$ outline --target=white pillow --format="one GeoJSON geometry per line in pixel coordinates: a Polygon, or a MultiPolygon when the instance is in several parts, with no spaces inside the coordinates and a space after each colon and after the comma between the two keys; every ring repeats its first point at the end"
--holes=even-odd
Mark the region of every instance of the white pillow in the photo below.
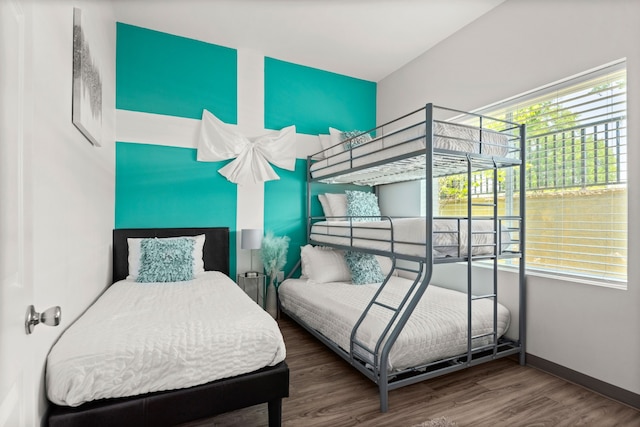
{"type": "Polygon", "coordinates": [[[333,214],[331,210],[331,207],[325,194],[320,194],[319,193],[318,198],[321,204],[324,214],[325,217],[329,217],[333,216],[333,214]]]}
{"type": "Polygon", "coordinates": [[[301,261],[302,275],[312,282],[317,283],[342,282],[351,282],[351,274],[343,255],[342,251],[334,250],[330,248],[319,247],[315,247],[311,245],[301,246],[301,261]]]}
{"type": "MultiPolygon", "coordinates": [[[[140,249],[142,238],[127,238],[128,248],[128,268],[129,274],[126,279],[129,280],[136,280],[139,274],[140,266],[141,249],[140,249]]],[[[195,242],[192,256],[193,260],[193,273],[194,277],[198,274],[204,272],[203,249],[205,238],[205,234],[195,236],[180,236],[194,238],[195,242]]],[[[175,239],[181,237],[173,237],[165,239],[175,239]]]]}
{"type": "MultiPolygon", "coordinates": [[[[337,129],[330,127],[329,130],[330,134],[330,138],[326,143],[328,144],[327,148],[332,147],[326,155],[335,155],[340,153],[344,151],[344,148],[342,142],[343,139],[342,134],[343,132],[337,129]]],[[[322,139],[321,142],[322,144],[322,139]]]]}
{"type": "MultiPolygon", "coordinates": [[[[378,255],[374,255],[377,260],[380,266],[382,272],[385,277],[388,275],[393,266],[391,258],[383,256],[378,255]]],[[[392,275],[396,276],[398,275],[397,271],[394,271],[392,275]]]]}
{"type": "MultiPolygon", "coordinates": [[[[346,217],[347,213],[347,198],[346,194],[342,194],[326,193],[325,195],[327,199],[329,206],[330,211],[332,212],[332,216],[337,217],[346,217]]],[[[335,220],[343,220],[346,218],[335,218],[335,220]]]]}
{"type": "Polygon", "coordinates": [[[318,136],[320,144],[322,148],[322,150],[325,150],[322,157],[326,157],[332,154],[330,151],[328,151],[332,144],[331,143],[331,136],[327,134],[319,134],[318,136]]]}
{"type": "MultiPolygon", "coordinates": [[[[301,261],[303,261],[302,259],[302,255],[303,251],[307,251],[309,249],[305,249],[307,246],[316,250],[333,250],[333,248],[324,246],[318,246],[306,245],[306,246],[302,246],[300,247],[301,251],[301,261]]],[[[301,278],[303,278],[308,279],[305,262],[301,262],[301,278]]],[[[306,252],[307,254],[310,252],[306,252]]]]}
{"type": "Polygon", "coordinates": [[[331,145],[340,144],[342,141],[342,131],[331,127],[329,127],[329,132],[331,139],[331,145]]]}

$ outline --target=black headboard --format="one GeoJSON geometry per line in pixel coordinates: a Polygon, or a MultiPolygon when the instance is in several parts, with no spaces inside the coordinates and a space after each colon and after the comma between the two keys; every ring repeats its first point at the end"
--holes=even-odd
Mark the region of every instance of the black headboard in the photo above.
{"type": "Polygon", "coordinates": [[[205,271],[220,271],[229,275],[229,227],[215,227],[213,228],[159,228],[137,229],[113,229],[113,282],[126,278],[128,274],[128,249],[127,238],[136,238],[193,236],[205,234],[205,242],[203,252],[204,267],[205,271]]]}

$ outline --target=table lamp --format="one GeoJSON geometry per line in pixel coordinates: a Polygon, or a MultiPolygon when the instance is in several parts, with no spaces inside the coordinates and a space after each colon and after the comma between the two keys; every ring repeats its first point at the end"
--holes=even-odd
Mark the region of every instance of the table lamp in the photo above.
{"type": "Polygon", "coordinates": [[[263,229],[241,229],[241,249],[251,251],[251,271],[246,272],[245,275],[247,277],[257,277],[259,273],[253,269],[253,251],[261,248],[263,233],[263,229]]]}

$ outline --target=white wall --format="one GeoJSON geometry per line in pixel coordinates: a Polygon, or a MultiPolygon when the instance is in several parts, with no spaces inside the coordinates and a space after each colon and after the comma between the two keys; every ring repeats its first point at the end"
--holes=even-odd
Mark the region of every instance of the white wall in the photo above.
{"type": "Polygon", "coordinates": [[[420,216],[421,200],[421,185],[420,181],[412,181],[407,183],[391,184],[380,186],[378,195],[380,208],[382,215],[393,216],[420,216]]]}
{"type": "MultiPolygon", "coordinates": [[[[430,102],[460,109],[472,110],[576,74],[623,57],[627,58],[628,86],[628,150],[630,162],[640,159],[640,79],[640,51],[637,44],[640,39],[640,2],[633,0],[586,1],[508,0],[382,81],[378,85],[378,123],[382,123],[430,102]]],[[[628,290],[624,291],[535,276],[528,276],[527,352],[635,393],[640,393],[640,335],[637,330],[640,323],[640,265],[632,260],[640,260],[640,227],[637,221],[629,221],[629,251],[628,290]]],[[[640,216],[640,168],[629,167],[629,219],[640,216]]]]}
{"type": "Polygon", "coordinates": [[[34,288],[34,304],[39,311],[58,304],[62,309],[62,324],[58,327],[37,326],[32,336],[35,379],[35,401],[39,402],[38,417],[42,416],[45,409],[43,377],[46,356],[53,343],[66,327],[82,313],[111,281],[111,233],[114,225],[115,163],[115,21],[111,2],[34,0],[26,2],[34,31],[26,36],[26,54],[30,56],[32,65],[33,105],[31,145],[27,153],[30,173],[26,178],[29,200],[26,204],[29,235],[27,244],[28,268],[27,276],[34,288]],[[103,147],[93,147],[71,123],[73,6],[82,8],[83,18],[91,19],[93,37],[90,41],[91,53],[101,70],[103,106],[103,147]]]}

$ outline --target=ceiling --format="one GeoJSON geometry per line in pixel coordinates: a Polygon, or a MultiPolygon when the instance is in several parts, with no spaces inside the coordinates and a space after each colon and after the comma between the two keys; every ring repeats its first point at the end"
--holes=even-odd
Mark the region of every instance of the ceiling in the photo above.
{"type": "Polygon", "coordinates": [[[114,0],[117,21],[238,49],[249,49],[269,57],[377,82],[504,1],[500,0],[114,0]]]}

